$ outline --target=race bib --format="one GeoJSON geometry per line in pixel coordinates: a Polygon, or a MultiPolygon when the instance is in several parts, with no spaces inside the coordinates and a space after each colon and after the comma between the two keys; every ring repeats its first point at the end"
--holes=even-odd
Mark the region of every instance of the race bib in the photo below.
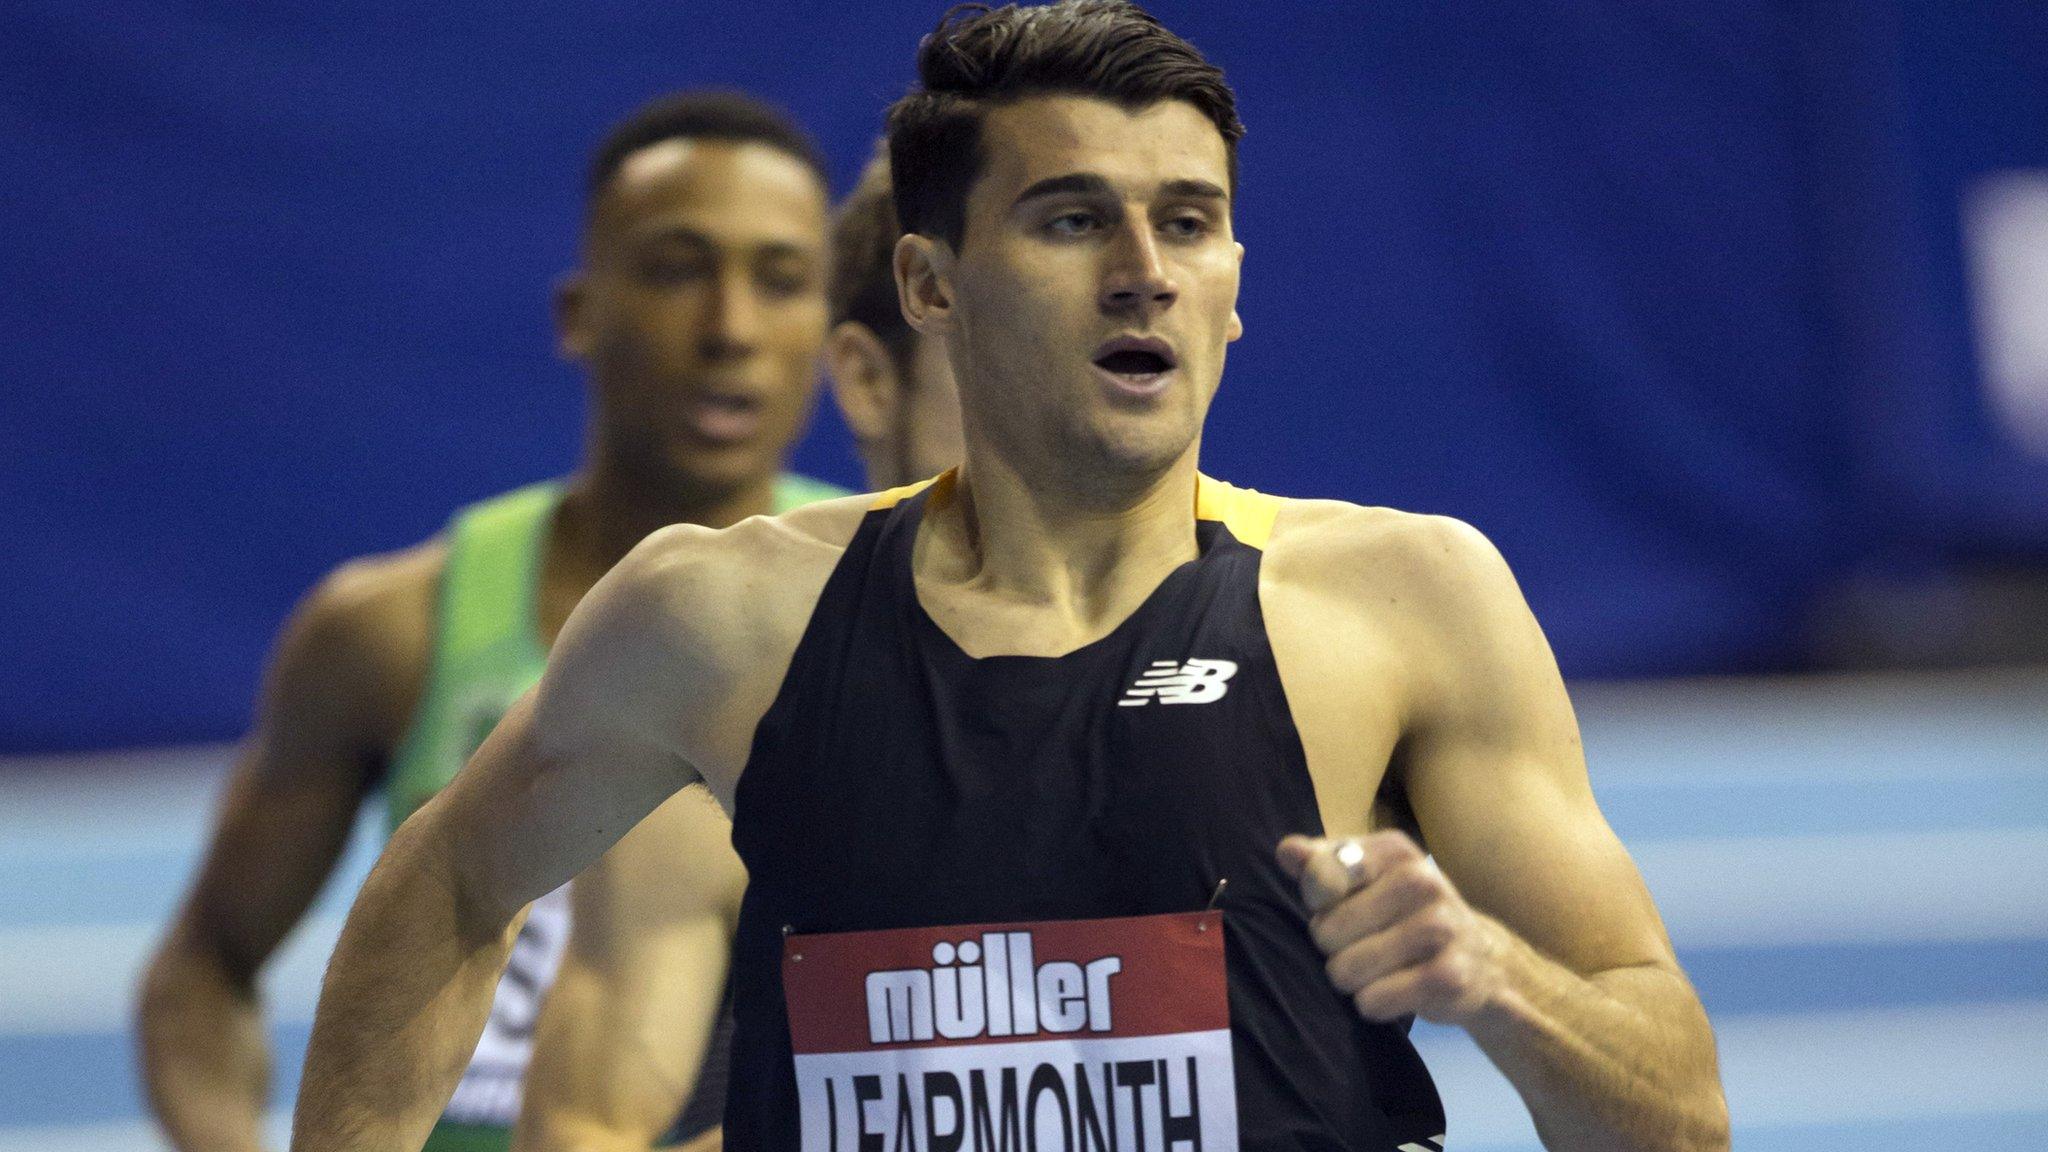
{"type": "Polygon", "coordinates": [[[806,1152],[1168,1152],[1179,1149],[1233,1152],[1238,1143],[1221,914],[1209,911],[1177,915],[787,936],[783,972],[806,1152]]]}

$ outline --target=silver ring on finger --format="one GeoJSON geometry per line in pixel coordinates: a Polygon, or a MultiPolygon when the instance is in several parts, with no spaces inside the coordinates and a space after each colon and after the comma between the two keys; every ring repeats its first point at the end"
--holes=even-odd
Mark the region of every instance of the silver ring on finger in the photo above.
{"type": "Polygon", "coordinates": [[[1344,869],[1349,889],[1354,891],[1364,886],[1367,882],[1368,878],[1365,868],[1366,853],[1361,843],[1356,838],[1347,838],[1339,844],[1334,853],[1334,858],[1344,869]]]}

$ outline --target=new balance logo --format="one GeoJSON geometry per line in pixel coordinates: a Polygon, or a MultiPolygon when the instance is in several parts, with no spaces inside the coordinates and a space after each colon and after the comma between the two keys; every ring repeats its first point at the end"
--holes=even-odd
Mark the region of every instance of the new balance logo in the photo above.
{"type": "Polygon", "coordinates": [[[1118,702],[1119,706],[1129,707],[1142,706],[1156,699],[1163,704],[1194,704],[1214,702],[1226,695],[1227,683],[1238,671],[1238,664],[1226,660],[1190,659],[1181,664],[1171,661],[1155,661],[1118,702]]]}

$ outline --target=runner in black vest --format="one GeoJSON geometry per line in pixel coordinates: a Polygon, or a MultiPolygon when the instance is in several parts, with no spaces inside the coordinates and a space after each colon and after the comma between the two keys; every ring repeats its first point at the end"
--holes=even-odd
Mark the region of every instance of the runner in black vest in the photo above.
{"type": "Polygon", "coordinates": [[[1201,910],[1214,899],[1224,920],[1241,1144],[1256,1149],[1432,1147],[1444,1135],[1443,1111],[1403,1023],[1370,1023],[1349,1010],[1326,976],[1294,883],[1272,849],[1288,833],[1322,831],[1316,796],[1267,638],[1259,601],[1260,559],[1279,502],[1204,479],[1198,497],[1198,557],[1176,569],[1108,635],[1061,657],[969,656],[919,606],[911,556],[928,501],[952,495],[951,477],[867,513],[827,584],[775,702],[759,725],[740,789],[735,843],[750,871],[734,962],[738,1025],[726,1136],[734,1148],[797,1148],[799,1119],[781,977],[783,934],[1005,921],[1073,920],[1201,910]]]}
{"type": "Polygon", "coordinates": [[[702,779],[734,815],[736,842],[753,868],[734,975],[739,1026],[726,1133],[740,1149],[1051,1148],[1433,1149],[1435,1102],[1399,1031],[1410,1014],[1465,1028],[1517,1087],[1551,1148],[1718,1149],[1728,1145],[1711,1032],[1636,872],[1593,802],[1563,682],[1506,566],[1477,532],[1451,521],[1341,503],[1257,498],[1199,478],[1200,430],[1234,339],[1242,249],[1230,231],[1238,125],[1229,88],[1193,48],[1126,3],[1079,1],[951,16],[919,51],[923,85],[891,110],[891,164],[903,228],[894,266],[905,319],[944,344],[959,384],[967,452],[956,477],[915,494],[833,501],[717,531],[680,527],[653,535],[587,597],[558,640],[540,688],[511,712],[456,782],[401,829],[363,889],[329,969],[295,1118],[302,1152],[406,1148],[424,1132],[480,1026],[507,932],[524,903],[567,879],[675,790],[702,779]]]}

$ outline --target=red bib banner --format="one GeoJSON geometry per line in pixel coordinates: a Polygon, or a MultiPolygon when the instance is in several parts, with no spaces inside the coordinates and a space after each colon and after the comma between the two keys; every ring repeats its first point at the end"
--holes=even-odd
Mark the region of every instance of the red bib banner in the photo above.
{"type": "Polygon", "coordinates": [[[1221,913],[1210,912],[1082,921],[979,925],[791,936],[784,941],[783,973],[801,1107],[804,1152],[1231,1152],[1238,1144],[1221,913]]]}

